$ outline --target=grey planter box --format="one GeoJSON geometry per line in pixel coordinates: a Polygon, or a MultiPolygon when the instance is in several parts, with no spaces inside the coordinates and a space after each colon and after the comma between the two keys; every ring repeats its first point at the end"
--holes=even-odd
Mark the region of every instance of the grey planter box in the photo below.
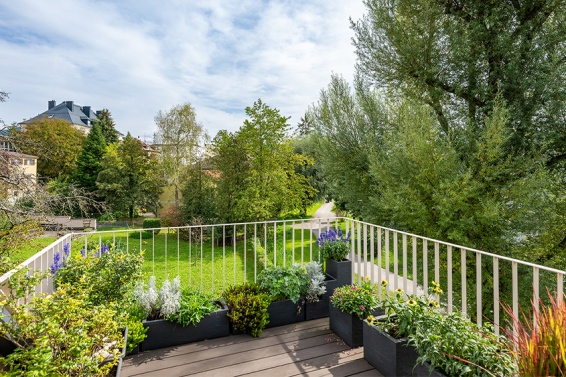
{"type": "Polygon", "coordinates": [[[337,288],[338,287],[352,284],[352,262],[349,260],[338,261],[331,259],[326,259],[326,273],[336,279],[338,282],[337,288]]]}
{"type": "Polygon", "coordinates": [[[266,327],[267,328],[275,327],[294,323],[304,321],[305,319],[305,303],[306,301],[302,295],[297,303],[290,300],[273,301],[269,306],[267,310],[269,314],[269,322],[266,327]]]}
{"type": "MultiPolygon", "coordinates": [[[[363,328],[363,320],[359,319],[357,315],[345,313],[336,308],[331,302],[330,305],[329,315],[330,323],[330,330],[343,339],[346,344],[350,347],[356,347],[364,345],[363,328]]],[[[381,308],[376,308],[373,312],[373,316],[381,315],[383,312],[381,308]]]]}
{"type": "Polygon", "coordinates": [[[407,345],[407,338],[396,339],[374,326],[368,325],[366,321],[363,321],[363,333],[364,359],[385,377],[406,376],[430,376],[439,377],[445,375],[435,369],[430,373],[428,364],[417,364],[418,353],[412,345],[407,345]]]}
{"type": "Polygon", "coordinates": [[[306,320],[311,320],[319,318],[324,318],[329,316],[330,298],[334,291],[334,289],[338,288],[338,281],[331,276],[327,274],[325,279],[326,285],[326,293],[322,295],[319,302],[313,303],[306,302],[306,320]]]}
{"type": "Polygon", "coordinates": [[[229,335],[229,323],[227,315],[228,309],[226,305],[222,303],[222,308],[203,318],[196,326],[192,325],[184,326],[165,320],[144,321],[144,325],[148,328],[146,339],[140,345],[140,351],[145,351],[174,346],[200,341],[207,339],[212,339],[229,335]]]}

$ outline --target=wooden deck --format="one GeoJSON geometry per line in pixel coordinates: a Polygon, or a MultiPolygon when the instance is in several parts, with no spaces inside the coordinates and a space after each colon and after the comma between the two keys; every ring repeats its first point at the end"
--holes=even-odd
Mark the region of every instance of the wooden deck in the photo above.
{"type": "Polygon", "coordinates": [[[237,335],[152,351],[127,357],[124,361],[121,376],[157,376],[161,377],[184,376],[267,376],[271,377],[284,376],[382,376],[363,359],[363,347],[351,349],[338,337],[330,331],[327,318],[263,330],[261,338],[253,338],[248,335],[237,335]]]}

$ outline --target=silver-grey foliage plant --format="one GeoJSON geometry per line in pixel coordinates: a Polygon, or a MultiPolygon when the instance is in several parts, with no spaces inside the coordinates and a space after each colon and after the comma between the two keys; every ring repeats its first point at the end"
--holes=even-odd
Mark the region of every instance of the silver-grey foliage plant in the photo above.
{"type": "Polygon", "coordinates": [[[176,277],[171,284],[169,280],[164,281],[160,290],[157,289],[155,276],[150,276],[146,291],[144,282],[140,282],[134,289],[134,300],[143,308],[146,318],[152,318],[153,319],[157,317],[165,318],[169,315],[176,313],[180,307],[181,296],[180,285],[180,277],[176,277]]]}
{"type": "Polygon", "coordinates": [[[168,279],[164,281],[160,290],[159,295],[159,300],[161,305],[160,310],[160,315],[162,318],[166,318],[171,315],[175,314],[179,310],[181,303],[181,299],[182,297],[180,287],[180,278],[178,275],[171,284],[168,279]]]}
{"type": "Polygon", "coordinates": [[[309,285],[305,296],[307,301],[313,303],[319,301],[322,294],[326,293],[326,287],[325,276],[322,272],[322,264],[316,261],[312,261],[306,265],[306,271],[309,281],[309,285]]]}

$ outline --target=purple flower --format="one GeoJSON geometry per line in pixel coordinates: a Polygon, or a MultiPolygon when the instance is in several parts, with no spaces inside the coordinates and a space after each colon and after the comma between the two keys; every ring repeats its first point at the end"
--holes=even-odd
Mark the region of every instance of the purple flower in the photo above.
{"type": "Polygon", "coordinates": [[[63,264],[61,260],[61,255],[58,251],[56,254],[55,252],[53,259],[53,263],[50,268],[52,275],[54,275],[57,271],[58,270],[63,267],[63,264]]]}
{"type": "Polygon", "coordinates": [[[365,306],[363,305],[361,305],[360,308],[361,311],[364,311],[365,310],[365,306]]]}
{"type": "Polygon", "coordinates": [[[70,243],[66,243],[63,248],[63,250],[66,256],[68,257],[70,253],[70,243]]]}
{"type": "Polygon", "coordinates": [[[87,253],[84,247],[80,250],[82,256],[84,257],[82,258],[86,258],[86,255],[87,253]]]}
{"type": "Polygon", "coordinates": [[[103,244],[100,249],[100,255],[107,253],[110,250],[108,245],[104,244],[103,244]]]}

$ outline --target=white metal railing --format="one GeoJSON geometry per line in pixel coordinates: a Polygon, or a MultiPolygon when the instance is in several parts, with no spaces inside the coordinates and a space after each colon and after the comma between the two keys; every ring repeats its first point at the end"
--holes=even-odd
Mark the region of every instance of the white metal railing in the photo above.
{"type": "MultiPolygon", "coordinates": [[[[254,280],[262,268],[269,264],[284,265],[320,259],[316,239],[319,233],[332,227],[340,227],[351,234],[352,278],[359,280],[368,275],[374,283],[385,279],[389,281],[391,289],[401,288],[408,293],[425,293],[431,280],[439,282],[446,293],[440,298],[449,312],[459,310],[466,313],[480,325],[486,318],[495,323],[497,332],[502,321],[501,302],[507,303],[518,316],[520,301],[523,309],[528,312],[530,300],[537,304],[542,292],[550,291],[561,301],[564,290],[564,271],[518,260],[347,218],[306,220],[280,220],[244,223],[199,225],[174,228],[134,229],[67,234],[23,263],[26,268],[45,271],[50,268],[55,253],[60,253],[68,242],[72,253],[94,242],[99,245],[106,243],[120,244],[127,252],[145,250],[144,273],[148,276],[154,274],[163,279],[178,275],[188,284],[199,286],[202,290],[219,293],[229,285],[254,280]],[[144,233],[151,237],[142,239],[144,233]]],[[[49,278],[36,289],[36,293],[53,291],[52,283],[49,278]]],[[[11,272],[0,277],[0,288],[4,290],[11,272]]]]}

